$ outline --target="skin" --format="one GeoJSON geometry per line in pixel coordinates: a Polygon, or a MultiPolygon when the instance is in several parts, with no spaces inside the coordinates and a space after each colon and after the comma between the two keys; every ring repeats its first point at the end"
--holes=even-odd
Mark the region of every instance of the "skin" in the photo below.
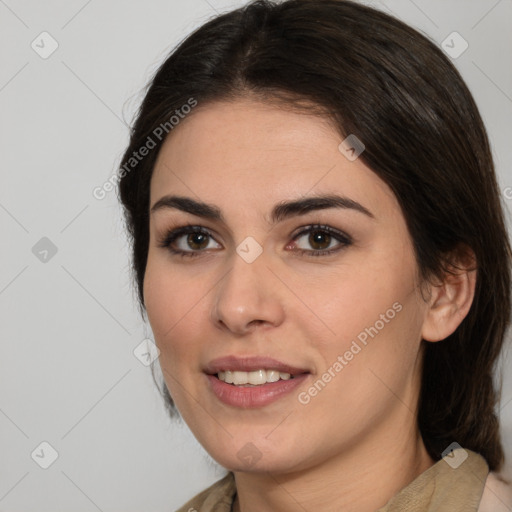
{"type": "MultiPolygon", "coordinates": [[[[145,304],[160,356],[164,378],[178,409],[198,440],[215,460],[235,473],[237,494],[234,510],[249,512],[267,510],[375,511],[434,462],[426,451],[416,423],[423,338],[434,343],[453,332],[469,310],[474,291],[475,273],[466,272],[431,286],[426,301],[422,297],[412,243],[399,204],[387,185],[359,159],[350,162],[337,148],[342,139],[327,120],[243,97],[230,103],[218,102],[200,105],[170,133],[160,152],[151,182],[150,205],[169,193],[216,205],[226,221],[210,220],[175,209],[161,209],[150,215],[150,243],[144,286],[145,304]],[[202,369],[212,360],[225,355],[265,355],[311,372],[300,389],[263,408],[245,409],[222,404],[211,391],[202,369]],[[332,192],[357,201],[373,214],[373,218],[352,209],[329,208],[296,215],[271,225],[270,212],[276,203],[332,192]],[[300,403],[297,396],[327,372],[363,330],[373,325],[397,302],[402,308],[307,405],[300,403]],[[293,240],[300,229],[319,222],[350,235],[352,243],[329,255],[300,254],[297,249],[319,250],[306,236],[293,240]],[[167,231],[189,223],[202,226],[212,234],[204,250],[187,244],[186,234],[173,245],[200,254],[182,258],[157,244],[167,231]],[[248,235],[255,239],[264,251],[253,263],[246,263],[235,250],[248,235]],[[256,446],[260,459],[251,466],[236,454],[249,442],[256,446]]],[[[326,239],[330,249],[339,246],[337,239],[326,239]]]]}

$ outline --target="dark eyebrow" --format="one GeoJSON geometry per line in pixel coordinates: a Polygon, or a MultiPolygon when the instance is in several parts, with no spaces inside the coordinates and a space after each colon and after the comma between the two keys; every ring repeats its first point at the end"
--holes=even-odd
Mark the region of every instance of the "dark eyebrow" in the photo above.
{"type": "Polygon", "coordinates": [[[157,211],[167,209],[176,209],[201,217],[214,220],[224,221],[223,217],[219,208],[215,206],[203,202],[199,202],[190,198],[179,196],[164,196],[155,203],[151,208],[150,213],[152,214],[157,211]]]}
{"type": "Polygon", "coordinates": [[[271,218],[272,223],[278,222],[294,215],[303,215],[315,210],[334,208],[351,209],[359,212],[371,218],[376,218],[369,210],[359,203],[349,198],[336,195],[322,195],[318,196],[309,197],[293,201],[286,201],[277,204],[272,211],[271,218]]]}
{"type": "MultiPolygon", "coordinates": [[[[321,196],[314,196],[292,201],[286,201],[278,203],[274,208],[271,215],[271,223],[275,223],[296,215],[304,215],[312,211],[330,208],[339,208],[355,210],[371,218],[376,218],[369,210],[359,203],[349,198],[336,195],[323,195],[321,196]]],[[[176,209],[201,217],[213,220],[225,221],[219,208],[213,205],[182,196],[164,196],[155,203],[151,208],[151,214],[157,211],[167,209],[176,209]]]]}

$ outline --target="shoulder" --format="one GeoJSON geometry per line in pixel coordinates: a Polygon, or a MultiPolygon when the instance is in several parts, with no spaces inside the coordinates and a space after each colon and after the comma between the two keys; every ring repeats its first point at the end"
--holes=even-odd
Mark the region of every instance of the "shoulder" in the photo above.
{"type": "Polygon", "coordinates": [[[175,512],[230,512],[236,492],[235,482],[233,473],[229,472],[226,476],[209,487],[197,495],[175,512]]]}
{"type": "Polygon", "coordinates": [[[512,484],[508,482],[500,475],[491,471],[487,477],[484,489],[478,510],[478,512],[509,512],[512,508],[512,484]]]}

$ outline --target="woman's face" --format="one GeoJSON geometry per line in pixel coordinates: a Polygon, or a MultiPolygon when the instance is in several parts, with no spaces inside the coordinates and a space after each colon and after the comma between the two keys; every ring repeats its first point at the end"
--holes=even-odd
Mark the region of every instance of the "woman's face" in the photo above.
{"type": "Polygon", "coordinates": [[[186,423],[214,459],[231,470],[297,471],[363,446],[376,453],[385,452],[387,439],[409,439],[415,425],[415,406],[419,390],[421,333],[427,308],[421,297],[412,245],[400,207],[388,186],[350,151],[339,150],[341,138],[323,118],[283,110],[269,104],[240,100],[201,105],[174,129],[162,147],[153,174],[150,193],[150,217],[150,244],[144,284],[145,305],[160,354],[160,362],[168,389],[186,423]]]}

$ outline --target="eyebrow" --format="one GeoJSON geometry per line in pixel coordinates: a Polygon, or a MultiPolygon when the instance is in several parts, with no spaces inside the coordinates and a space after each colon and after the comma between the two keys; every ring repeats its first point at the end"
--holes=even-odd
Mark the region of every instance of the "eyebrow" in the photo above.
{"type": "MultiPolygon", "coordinates": [[[[276,223],[296,215],[304,215],[312,211],[333,208],[349,209],[356,211],[374,219],[375,217],[368,209],[356,201],[349,198],[337,195],[322,195],[320,196],[313,196],[291,201],[285,201],[277,203],[274,207],[271,214],[271,223],[276,223]]],[[[170,209],[175,209],[207,219],[226,222],[220,210],[217,206],[186,197],[173,195],[161,197],[151,208],[150,213],[152,214],[158,211],[170,209]]]]}

